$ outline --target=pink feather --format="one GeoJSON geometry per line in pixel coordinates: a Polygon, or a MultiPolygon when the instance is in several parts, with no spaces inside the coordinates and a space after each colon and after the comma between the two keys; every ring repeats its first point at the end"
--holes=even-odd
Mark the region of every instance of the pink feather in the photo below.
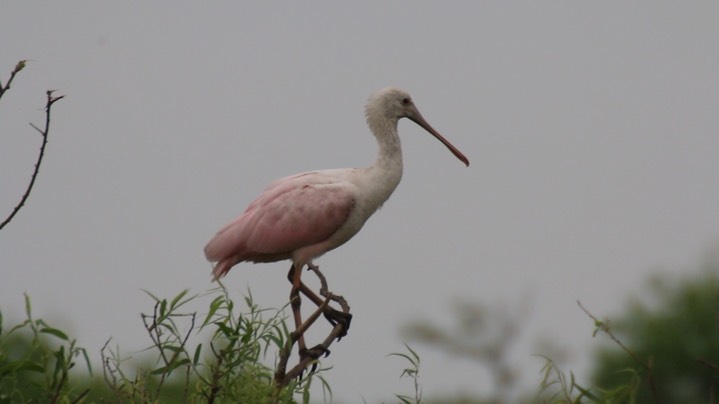
{"type": "Polygon", "coordinates": [[[304,173],[281,179],[274,182],[248,207],[244,213],[224,227],[209,241],[204,250],[207,259],[218,263],[213,271],[215,278],[223,277],[233,265],[243,261],[260,262],[272,262],[291,258],[291,254],[299,248],[311,246],[325,241],[345,223],[354,205],[354,197],[351,191],[352,184],[337,179],[321,171],[304,173]]]}

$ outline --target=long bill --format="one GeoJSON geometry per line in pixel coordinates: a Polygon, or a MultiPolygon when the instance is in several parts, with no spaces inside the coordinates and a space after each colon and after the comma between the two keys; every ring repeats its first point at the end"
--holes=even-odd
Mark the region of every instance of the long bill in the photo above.
{"type": "Polygon", "coordinates": [[[429,124],[415,108],[414,112],[415,113],[406,117],[411,120],[423,128],[435,137],[441,142],[461,161],[467,166],[469,166],[469,161],[465,155],[461,152],[446,139],[433,128],[429,124]]]}

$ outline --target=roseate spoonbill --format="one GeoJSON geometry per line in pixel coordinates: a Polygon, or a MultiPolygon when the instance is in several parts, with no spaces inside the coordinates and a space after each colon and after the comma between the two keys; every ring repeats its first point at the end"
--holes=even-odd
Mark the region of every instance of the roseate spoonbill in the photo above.
{"type": "Polygon", "coordinates": [[[366,221],[390,196],[400,181],[403,169],[401,148],[397,128],[399,118],[409,118],[438,139],[460,160],[468,167],[469,161],[465,156],[427,123],[416,107],[408,93],[396,88],[387,88],[374,93],[366,104],[365,113],[368,126],[378,142],[379,152],[374,164],[365,168],[334,169],[305,172],[274,181],[240,216],[220,230],[203,249],[207,260],[216,263],[213,270],[214,279],[222,278],[235,265],[244,261],[259,263],[291,260],[296,268],[301,269],[315,258],[344,244],[360,230],[366,221]]]}
{"type": "MultiPolygon", "coordinates": [[[[293,284],[291,298],[297,330],[302,324],[299,308],[299,291],[320,307],[324,302],[300,281],[301,269],[306,266],[313,267],[312,260],[346,242],[360,230],[366,221],[390,196],[400,181],[403,169],[401,148],[397,128],[399,118],[409,118],[438,139],[460,160],[468,166],[469,160],[426,122],[407,93],[397,88],[387,88],[374,93],[366,103],[365,112],[367,123],[379,146],[378,156],[374,164],[365,168],[334,169],[306,172],[276,180],[237,218],[219,231],[204,248],[206,259],[216,263],[212,272],[215,280],[224,277],[234,265],[246,261],[258,263],[291,260],[292,264],[288,277],[293,284]]],[[[345,334],[351,315],[328,308],[324,314],[332,324],[343,321],[345,334]]],[[[300,354],[305,350],[304,341],[300,335],[300,354]]]]}

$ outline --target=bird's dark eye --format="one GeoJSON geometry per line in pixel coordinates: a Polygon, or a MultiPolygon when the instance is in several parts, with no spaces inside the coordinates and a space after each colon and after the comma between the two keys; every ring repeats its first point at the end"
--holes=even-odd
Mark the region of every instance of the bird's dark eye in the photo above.
{"type": "Polygon", "coordinates": [[[403,105],[407,105],[411,104],[411,99],[408,97],[406,97],[401,100],[401,101],[403,105]]]}

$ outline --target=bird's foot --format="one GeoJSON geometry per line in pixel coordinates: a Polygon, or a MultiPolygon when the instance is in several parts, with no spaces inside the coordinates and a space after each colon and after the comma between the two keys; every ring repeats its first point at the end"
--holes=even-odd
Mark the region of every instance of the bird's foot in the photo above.
{"type": "Polygon", "coordinates": [[[352,313],[340,311],[328,306],[323,313],[325,317],[330,323],[334,327],[340,324],[341,328],[341,332],[337,335],[337,341],[340,341],[342,337],[346,336],[349,329],[352,318],[352,313]]]}
{"type": "Polygon", "coordinates": [[[313,360],[317,360],[321,357],[326,357],[330,355],[330,350],[323,344],[319,344],[311,348],[305,349],[300,351],[300,360],[307,358],[309,358],[313,360]]]}
{"type": "Polygon", "coordinates": [[[317,369],[319,363],[318,360],[322,357],[329,357],[330,351],[324,344],[319,344],[314,347],[306,349],[300,351],[300,360],[301,362],[308,359],[312,362],[312,366],[309,372],[310,374],[314,373],[317,369]]]}

